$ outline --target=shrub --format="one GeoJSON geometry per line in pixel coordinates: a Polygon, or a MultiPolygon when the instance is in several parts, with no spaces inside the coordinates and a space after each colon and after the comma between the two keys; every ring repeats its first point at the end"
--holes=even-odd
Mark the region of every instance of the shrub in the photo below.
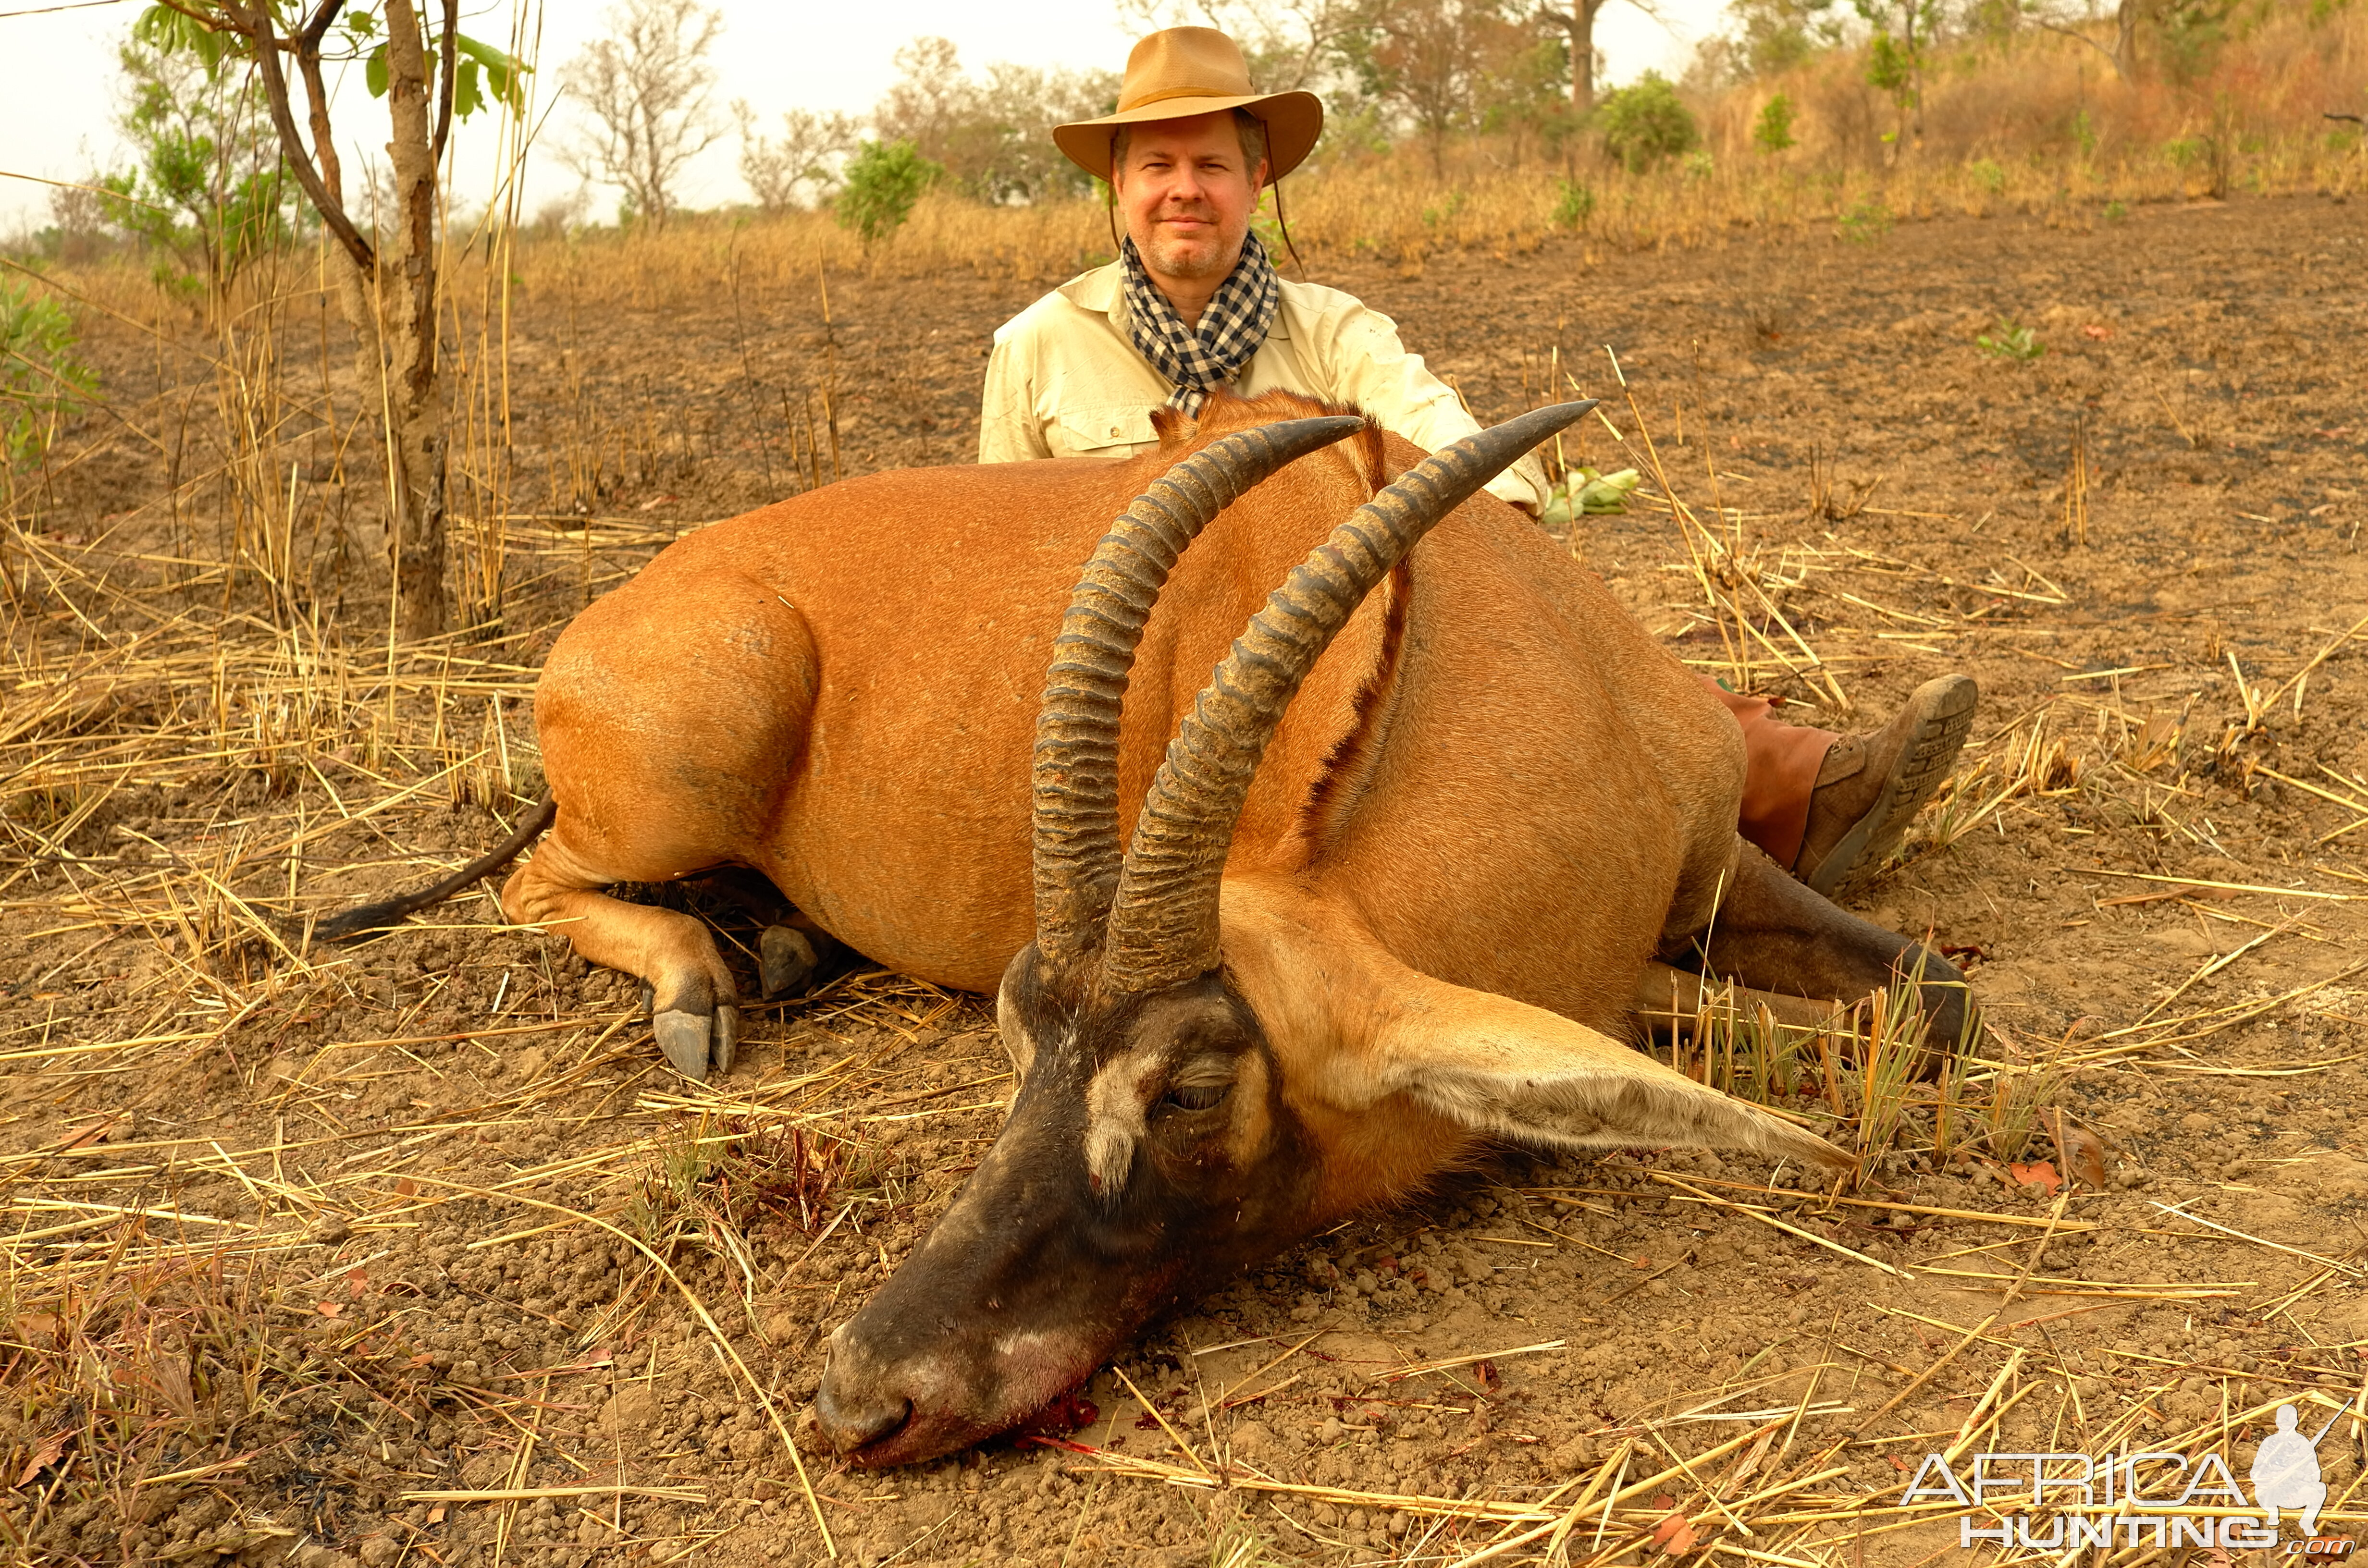
{"type": "Polygon", "coordinates": [[[119,51],[126,102],[116,126],[138,158],[135,166],[105,175],[94,182],[105,193],[97,198],[103,220],[158,253],[155,279],[167,290],[192,299],[230,283],[254,258],[290,241],[302,227],[298,188],[283,165],[259,82],[141,38],[119,51]]]}
{"type": "Polygon", "coordinates": [[[1576,230],[1582,227],[1594,210],[1595,198],[1589,187],[1565,177],[1557,179],[1555,202],[1550,219],[1555,227],[1576,230]]]}
{"type": "Polygon", "coordinates": [[[1978,188],[1992,196],[2002,195],[2007,186],[2007,173],[2004,167],[1996,161],[1985,158],[1973,161],[1965,166],[1968,176],[1978,188]]]}
{"type": "Polygon", "coordinates": [[[1992,334],[1977,336],[1976,345],[1984,352],[1995,357],[2026,362],[2037,359],[2045,353],[2044,346],[2030,327],[2018,324],[2009,320],[2000,319],[1992,334]]]}
{"type": "Polygon", "coordinates": [[[96,389],[96,377],[73,350],[77,335],[74,321],[63,306],[32,288],[0,278],[0,455],[9,466],[37,460],[47,446],[58,422],[81,411],[96,389]]]}
{"type": "Polygon", "coordinates": [[[1757,118],[1752,131],[1752,141],[1765,153],[1774,155],[1797,144],[1793,130],[1796,115],[1795,107],[1788,96],[1780,93],[1770,99],[1757,118]]]}
{"type": "Polygon", "coordinates": [[[888,237],[905,221],[921,194],[944,173],[941,166],[919,155],[910,140],[883,144],[867,140],[846,167],[843,188],[834,203],[839,226],[858,233],[867,245],[888,237]]]}
{"type": "Polygon", "coordinates": [[[1635,175],[1694,150],[1702,140],[1695,118],[1678,97],[1674,85],[1656,73],[1648,73],[1634,85],[1607,94],[1597,113],[1605,152],[1635,175]]]}
{"type": "Polygon", "coordinates": [[[1873,244],[1888,233],[1893,226],[1893,215],[1880,199],[1861,199],[1844,210],[1838,219],[1837,232],[1841,238],[1853,244],[1873,244]]]}

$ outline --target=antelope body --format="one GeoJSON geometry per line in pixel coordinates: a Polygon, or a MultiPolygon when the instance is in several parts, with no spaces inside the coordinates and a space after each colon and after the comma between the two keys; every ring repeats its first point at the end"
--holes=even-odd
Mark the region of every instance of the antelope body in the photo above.
{"type": "Polygon", "coordinates": [[[598,889],[743,863],[761,871],[821,927],[881,963],[952,986],[994,992],[1020,1085],[1004,1131],[945,1218],[860,1313],[837,1330],[817,1405],[825,1434],[860,1464],[917,1461],[1005,1429],[1078,1382],[1164,1304],[1357,1210],[1402,1196],[1496,1137],[1575,1147],[1717,1143],[1834,1164],[1834,1149],[1778,1118],[1695,1084],[1623,1044],[1656,959],[1688,955],[1743,983],[1802,997],[1850,996],[1913,971],[1940,1030],[1964,1026],[1963,983],[1942,961],[1810,893],[1736,836],[1744,755],[1735,722],[1554,541],[1478,486],[1578,410],[1545,410],[1430,457],[1353,417],[1278,392],[1248,403],[1219,395],[1143,459],[890,472],[839,484],[689,536],[582,615],[552,648],[537,702],[556,825],[502,894],[511,920],[558,925],[585,958],[643,976],[666,1054],[696,1074],[733,1050],[734,983],[706,927],[686,915],[621,903],[598,889]]]}

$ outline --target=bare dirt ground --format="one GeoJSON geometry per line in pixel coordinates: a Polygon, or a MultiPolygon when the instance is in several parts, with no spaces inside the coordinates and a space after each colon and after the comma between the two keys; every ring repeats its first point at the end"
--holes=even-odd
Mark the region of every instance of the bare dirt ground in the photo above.
{"type": "MultiPolygon", "coordinates": [[[[1687,659],[1784,693],[1804,720],[1853,728],[1944,669],[1979,677],[1984,715],[1952,787],[1858,906],[1959,954],[1998,1029],[1957,1106],[1913,1105],[1848,1202],[1775,1185],[1751,1162],[1644,1150],[1595,1161],[1505,1158],[1297,1250],[1161,1325],[1084,1392],[1097,1415],[1063,1447],[1001,1445],[907,1471],[849,1474],[783,1448],[819,1376],[819,1344],[926,1230],[994,1134],[1008,1080],[979,1003],[858,967],[757,1020],[734,1074],[698,1091],[662,1070],[629,986],[469,895],[400,933],[337,952],[281,950],[260,920],[413,882],[495,840],[538,786],[526,706],[539,653],[573,609],[682,528],[788,494],[805,458],[782,415],[839,366],[838,462],[847,472],[965,458],[986,335],[1040,286],[833,278],[829,329],[807,293],[642,312],[530,288],[514,353],[521,472],[506,642],[390,658],[370,628],[371,533],[310,436],[284,482],[319,523],[314,599],[265,594],[163,495],[162,429],[202,379],[137,334],[92,331],[121,419],[86,421],[17,539],[0,892],[0,1170],[7,1201],[0,1534],[21,1562],[760,1563],[1411,1562],[1654,1558],[1908,1568],[1955,1551],[1958,1509],[1898,1502],[1927,1450],[2218,1453],[2239,1477],[2280,1400],[2319,1426],[2330,1532],[2357,1536],[2368,1389],[2368,652],[2363,651],[2368,247],[2352,207],[2300,200],[2157,209],[2074,230],[1996,219],[1682,255],[1541,255],[1326,275],[1393,314],[1485,419],[1542,398],[1557,367],[1610,401],[1568,460],[1663,470],[1723,549],[1650,502],[1579,525],[1571,546],[1687,659]],[[1983,350],[2005,321],[2037,334],[2036,358],[1983,350]],[[344,638],[303,630],[344,600],[344,638]]],[[[1781,1104],[1861,1134],[1868,1108],[1847,1082],[1806,1065],[1781,1104]]]]}

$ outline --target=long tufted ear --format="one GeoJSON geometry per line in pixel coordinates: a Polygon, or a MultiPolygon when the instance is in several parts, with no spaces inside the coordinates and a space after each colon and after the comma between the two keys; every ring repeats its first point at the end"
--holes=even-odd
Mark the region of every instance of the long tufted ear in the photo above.
{"type": "Polygon", "coordinates": [[[1315,898],[1228,879],[1224,904],[1223,944],[1227,968],[1277,1049],[1299,1059],[1300,1079],[1330,1107],[1353,1115],[1402,1094],[1430,1113],[1478,1132],[1531,1143],[1577,1148],[1689,1146],[1749,1150],[1835,1168],[1853,1163],[1837,1147],[1766,1110],[1695,1082],[1656,1060],[1583,1024],[1505,996],[1458,986],[1416,971],[1382,949],[1360,926],[1315,898]]]}
{"type": "Polygon", "coordinates": [[[1522,1142],[1584,1148],[1679,1145],[1745,1149],[1839,1168],[1853,1162],[1834,1145],[1757,1107],[1695,1082],[1650,1056],[1561,1016],[1500,995],[1463,988],[1407,971],[1393,985],[1396,994],[1373,1043],[1376,1079],[1388,1091],[1406,1093],[1434,1112],[1475,1130],[1522,1142]]]}

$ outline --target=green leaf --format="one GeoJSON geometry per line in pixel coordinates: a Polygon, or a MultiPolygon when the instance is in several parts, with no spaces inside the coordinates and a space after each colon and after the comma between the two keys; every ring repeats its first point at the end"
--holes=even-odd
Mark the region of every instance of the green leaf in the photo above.
{"type": "MultiPolygon", "coordinates": [[[[464,34],[455,35],[456,51],[482,66],[486,97],[500,102],[516,112],[524,112],[524,96],[518,77],[529,68],[501,50],[464,34]]],[[[471,112],[461,110],[456,91],[456,113],[471,112]]]]}
{"type": "Polygon", "coordinates": [[[480,63],[473,59],[461,59],[456,68],[453,107],[455,115],[464,120],[484,106],[479,87],[480,63]]]}
{"type": "Polygon", "coordinates": [[[341,24],[355,39],[365,39],[377,36],[378,21],[374,13],[360,9],[352,9],[346,11],[341,24]]]}
{"type": "Polygon", "coordinates": [[[186,51],[196,54],[211,77],[217,74],[225,53],[233,47],[231,40],[196,17],[165,5],[151,6],[135,22],[132,30],[135,40],[166,54],[186,51]]]}
{"type": "Polygon", "coordinates": [[[484,65],[506,69],[517,67],[517,63],[510,56],[491,45],[464,34],[458,34],[455,38],[456,52],[473,58],[484,65]]]}
{"type": "Polygon", "coordinates": [[[368,90],[373,98],[384,97],[389,89],[389,75],[386,59],[386,44],[381,43],[365,59],[365,80],[368,90]]]}

